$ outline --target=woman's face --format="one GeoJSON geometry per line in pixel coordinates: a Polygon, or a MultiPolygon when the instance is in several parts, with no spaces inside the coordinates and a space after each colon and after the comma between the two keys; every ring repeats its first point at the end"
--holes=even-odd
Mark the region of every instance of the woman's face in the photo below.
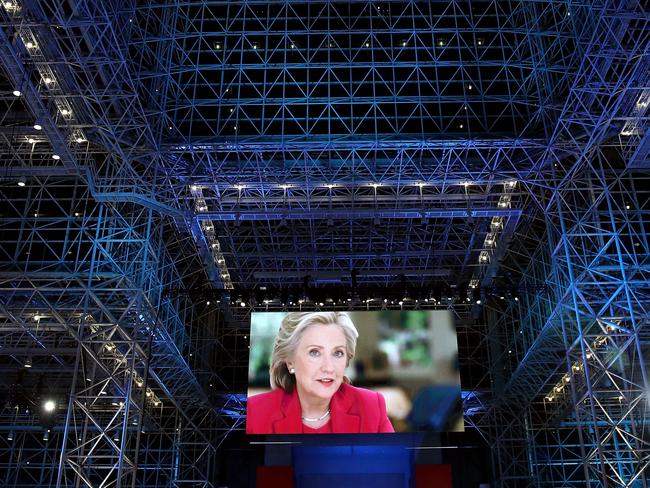
{"type": "Polygon", "coordinates": [[[339,325],[312,325],[303,333],[292,358],[288,365],[294,368],[297,388],[301,400],[306,401],[312,400],[316,401],[329,400],[338,389],[343,381],[347,360],[345,335],[339,325]]]}

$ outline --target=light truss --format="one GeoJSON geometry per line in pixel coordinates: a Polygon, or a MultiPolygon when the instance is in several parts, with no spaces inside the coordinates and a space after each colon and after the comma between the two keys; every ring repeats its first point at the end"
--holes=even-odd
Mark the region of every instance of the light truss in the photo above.
{"type": "MultiPolygon", "coordinates": [[[[527,303],[526,313],[515,327],[502,327],[513,332],[503,347],[511,354],[515,348],[520,359],[506,362],[514,371],[502,386],[503,409],[511,411],[499,439],[498,465],[505,485],[520,486],[523,481],[536,486],[644,486],[647,482],[646,404],[648,387],[646,375],[648,300],[647,234],[647,196],[637,174],[626,172],[630,155],[634,153],[641,138],[611,139],[622,129],[621,119],[637,103],[648,81],[648,23],[639,4],[602,3],[594,12],[594,31],[587,46],[585,60],[577,76],[551,142],[561,140],[573,145],[570,158],[545,160],[557,171],[549,186],[552,191],[540,194],[546,217],[550,253],[541,248],[541,258],[528,274],[529,281],[551,283],[548,294],[538,295],[527,303]],[[516,450],[517,440],[528,447],[526,454],[516,450]]],[[[638,116],[633,125],[645,127],[648,123],[638,116]]]]}
{"type": "Polygon", "coordinates": [[[16,453],[55,449],[57,454],[51,483],[56,486],[157,486],[161,484],[194,482],[210,487],[214,448],[203,430],[217,425],[217,416],[211,413],[208,399],[190,366],[185,319],[188,309],[182,299],[164,295],[163,286],[179,286],[178,264],[167,254],[174,244],[163,247],[163,221],[154,222],[151,210],[141,207],[96,204],[89,196],[87,187],[75,180],[51,178],[42,180],[33,177],[28,186],[3,189],[3,201],[7,204],[1,220],[3,264],[0,274],[3,366],[10,372],[3,389],[15,381],[16,364],[24,381],[34,382],[34,373],[53,382],[37,387],[36,396],[9,398],[3,408],[3,462],[7,467],[7,486],[22,486],[34,479],[35,466],[23,464],[16,453]],[[41,413],[42,401],[49,396],[57,401],[59,410],[46,420],[41,413]],[[22,231],[27,237],[17,238],[22,231]]]}

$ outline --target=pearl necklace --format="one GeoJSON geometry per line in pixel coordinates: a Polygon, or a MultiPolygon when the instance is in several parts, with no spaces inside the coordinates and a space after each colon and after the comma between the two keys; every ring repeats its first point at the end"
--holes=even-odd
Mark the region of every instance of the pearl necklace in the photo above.
{"type": "Polygon", "coordinates": [[[317,418],[311,418],[303,416],[301,416],[302,420],[306,422],[318,422],[323,420],[329,416],[330,414],[330,408],[328,408],[326,412],[321,416],[317,418]]]}

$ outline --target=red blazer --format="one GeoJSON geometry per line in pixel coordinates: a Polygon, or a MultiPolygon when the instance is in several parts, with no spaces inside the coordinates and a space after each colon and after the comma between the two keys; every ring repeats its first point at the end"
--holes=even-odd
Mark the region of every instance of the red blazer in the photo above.
{"type": "MultiPolygon", "coordinates": [[[[333,433],[368,433],[395,432],[386,414],[385,400],[381,394],[370,390],[359,388],[346,384],[342,384],[338,391],[334,394],[330,402],[331,416],[330,422],[333,433]]],[[[301,409],[296,387],[292,393],[285,392],[281,387],[269,392],[253,396],[248,399],[246,433],[251,434],[280,434],[303,433],[303,425],[301,419],[301,409]]]]}

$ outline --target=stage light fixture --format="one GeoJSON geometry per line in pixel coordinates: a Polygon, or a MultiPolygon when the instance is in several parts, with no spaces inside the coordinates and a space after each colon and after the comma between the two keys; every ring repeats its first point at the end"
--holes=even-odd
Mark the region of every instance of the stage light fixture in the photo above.
{"type": "Polygon", "coordinates": [[[17,185],[21,187],[24,187],[26,184],[26,178],[23,176],[21,176],[18,180],[17,185]]]}
{"type": "Polygon", "coordinates": [[[25,359],[24,366],[26,368],[32,368],[32,360],[31,356],[29,356],[25,359]]]}
{"type": "Polygon", "coordinates": [[[52,159],[56,160],[60,160],[60,156],[56,154],[53,154],[52,157],[52,159]]]}
{"type": "Polygon", "coordinates": [[[12,94],[16,97],[20,97],[22,94],[20,90],[16,89],[14,90],[13,90],[12,94]]]}
{"type": "Polygon", "coordinates": [[[42,126],[40,124],[36,123],[35,123],[33,127],[34,129],[38,131],[42,130],[42,126]]]}
{"type": "Polygon", "coordinates": [[[49,413],[53,412],[56,408],[56,403],[54,400],[48,399],[43,404],[43,409],[47,412],[49,413]]]}

